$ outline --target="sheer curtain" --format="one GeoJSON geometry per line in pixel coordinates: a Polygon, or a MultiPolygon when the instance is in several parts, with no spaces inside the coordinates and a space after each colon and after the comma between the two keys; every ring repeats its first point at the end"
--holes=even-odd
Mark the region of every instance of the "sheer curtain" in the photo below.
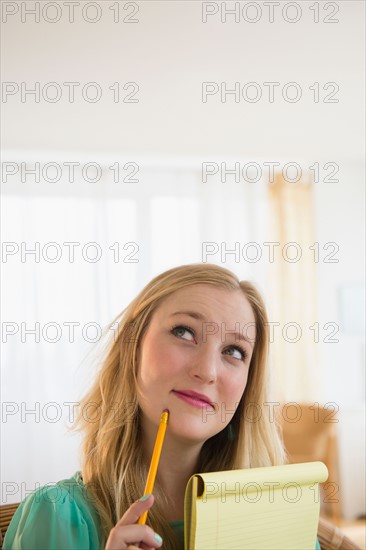
{"type": "Polygon", "coordinates": [[[283,401],[311,401],[314,397],[314,387],[319,387],[322,381],[321,371],[322,367],[318,360],[319,337],[323,327],[319,326],[316,301],[317,292],[316,265],[317,245],[315,235],[313,196],[313,188],[310,176],[295,183],[285,180],[282,174],[277,174],[273,183],[268,183],[269,217],[269,229],[273,246],[273,261],[268,263],[268,287],[271,298],[269,302],[272,327],[272,359],[276,382],[276,395],[283,401]]]}

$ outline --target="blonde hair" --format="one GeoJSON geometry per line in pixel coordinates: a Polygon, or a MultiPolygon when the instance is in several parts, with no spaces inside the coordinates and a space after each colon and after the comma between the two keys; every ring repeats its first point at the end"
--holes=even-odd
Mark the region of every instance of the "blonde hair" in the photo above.
{"type": "MultiPolygon", "coordinates": [[[[180,289],[195,284],[204,284],[235,291],[241,290],[251,305],[256,322],[256,340],[250,365],[246,389],[229,426],[206,441],[201,449],[198,472],[269,466],[284,463],[285,457],[277,426],[264,411],[264,404],[268,402],[267,358],[269,337],[267,316],[263,300],[254,286],[246,281],[240,281],[230,270],[211,264],[190,264],[171,269],[155,277],[114,321],[118,323],[118,330],[113,341],[109,343],[105,360],[93,386],[81,402],[81,410],[73,427],[84,432],[82,473],[85,486],[91,497],[99,515],[105,539],[100,543],[105,544],[110,531],[132,503],[142,496],[149,466],[141,454],[141,433],[136,392],[137,356],[138,349],[154,312],[163,299],[180,289]],[[98,411],[97,420],[86,418],[85,412],[92,403],[98,411]]],[[[154,490],[155,502],[148,515],[148,524],[164,538],[164,549],[173,550],[178,547],[175,534],[164,517],[163,509],[169,504],[159,485],[157,476],[154,490]]]]}

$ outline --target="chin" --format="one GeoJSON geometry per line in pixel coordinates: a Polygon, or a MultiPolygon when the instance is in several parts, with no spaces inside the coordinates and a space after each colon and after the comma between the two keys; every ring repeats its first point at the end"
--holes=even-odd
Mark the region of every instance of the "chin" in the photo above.
{"type": "Polygon", "coordinates": [[[207,424],[205,429],[201,419],[199,419],[199,424],[191,420],[186,422],[179,422],[176,424],[172,422],[170,427],[170,431],[172,435],[183,438],[192,442],[199,443],[203,443],[218,433],[217,431],[213,431],[208,429],[207,424]]]}

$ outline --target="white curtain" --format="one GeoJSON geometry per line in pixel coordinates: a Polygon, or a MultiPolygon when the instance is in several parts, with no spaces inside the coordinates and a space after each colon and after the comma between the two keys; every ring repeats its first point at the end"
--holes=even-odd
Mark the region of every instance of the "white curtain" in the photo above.
{"type": "Polygon", "coordinates": [[[268,192],[270,219],[270,229],[272,240],[276,245],[274,249],[274,261],[269,263],[268,276],[268,287],[271,293],[270,314],[272,324],[272,352],[273,368],[276,379],[276,395],[284,402],[311,402],[321,386],[322,382],[323,367],[319,360],[318,348],[320,339],[319,334],[323,327],[318,321],[319,317],[316,300],[318,291],[317,285],[316,256],[317,251],[315,233],[313,195],[313,186],[310,175],[295,183],[286,181],[281,174],[277,174],[273,183],[269,183],[268,192]]]}

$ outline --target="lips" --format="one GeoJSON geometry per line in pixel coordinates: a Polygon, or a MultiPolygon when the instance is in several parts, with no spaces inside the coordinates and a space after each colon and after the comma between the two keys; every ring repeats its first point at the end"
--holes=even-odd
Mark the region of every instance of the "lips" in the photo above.
{"type": "Polygon", "coordinates": [[[212,401],[206,395],[196,392],[189,390],[173,390],[172,389],[173,393],[190,398],[209,405],[214,409],[214,405],[212,401]]]}

